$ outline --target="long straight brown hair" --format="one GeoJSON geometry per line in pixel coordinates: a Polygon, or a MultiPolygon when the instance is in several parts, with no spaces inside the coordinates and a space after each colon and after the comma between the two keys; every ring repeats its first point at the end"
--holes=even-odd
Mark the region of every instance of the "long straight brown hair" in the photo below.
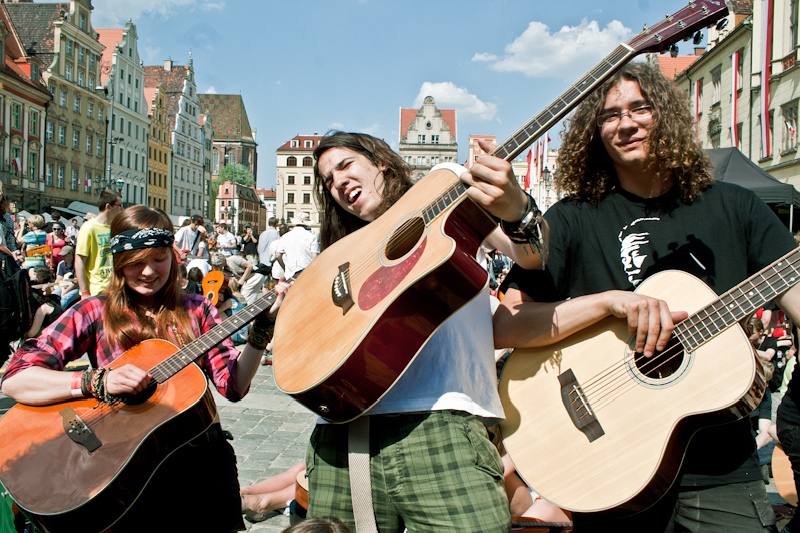
{"type": "MultiPolygon", "coordinates": [[[[164,251],[162,247],[120,252],[113,256],[113,275],[104,297],[105,301],[104,325],[106,338],[112,346],[116,346],[126,350],[144,340],[155,338],[165,339],[180,344],[194,339],[191,319],[184,303],[184,295],[181,293],[179,267],[174,255],[170,253],[171,267],[168,281],[156,295],[154,308],[145,307],[140,301],[139,295],[125,284],[123,269],[127,266],[147,260],[157,253],[164,251]],[[176,326],[181,335],[179,339],[175,332],[176,326]],[[147,316],[148,310],[153,318],[147,316]]],[[[111,226],[112,237],[130,229],[158,228],[174,232],[173,224],[166,213],[159,209],[141,205],[135,205],[125,209],[113,219],[111,226]]]]}

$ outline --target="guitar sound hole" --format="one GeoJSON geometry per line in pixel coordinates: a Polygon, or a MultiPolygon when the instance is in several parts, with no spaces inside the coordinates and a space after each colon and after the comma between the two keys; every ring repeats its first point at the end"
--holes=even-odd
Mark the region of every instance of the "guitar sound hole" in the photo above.
{"type": "Polygon", "coordinates": [[[151,380],[147,387],[140,393],[133,395],[124,395],[120,396],[122,404],[133,406],[145,403],[155,392],[157,388],[157,383],[155,380],[151,380]]]}
{"type": "Polygon", "coordinates": [[[390,260],[395,260],[399,259],[415,248],[423,234],[425,227],[424,221],[418,217],[407,221],[396,230],[388,240],[385,250],[386,257],[390,260]]]}
{"type": "Polygon", "coordinates": [[[634,354],[634,362],[637,369],[644,375],[652,379],[665,379],[676,373],[683,363],[685,355],[684,349],[677,339],[672,337],[663,351],[657,351],[652,357],[646,357],[640,353],[634,354]]]}

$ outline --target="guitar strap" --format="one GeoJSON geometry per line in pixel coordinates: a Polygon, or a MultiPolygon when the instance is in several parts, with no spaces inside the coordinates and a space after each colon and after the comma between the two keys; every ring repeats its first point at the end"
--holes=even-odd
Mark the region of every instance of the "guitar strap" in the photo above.
{"type": "Polygon", "coordinates": [[[348,424],[348,459],[351,496],[356,527],[356,533],[377,533],[378,530],[374,516],[371,488],[370,461],[369,416],[363,416],[348,424]]]}

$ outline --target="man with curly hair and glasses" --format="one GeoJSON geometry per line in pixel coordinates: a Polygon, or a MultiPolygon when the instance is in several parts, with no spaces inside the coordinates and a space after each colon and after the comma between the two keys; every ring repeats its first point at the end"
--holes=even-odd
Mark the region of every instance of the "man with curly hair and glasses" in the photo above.
{"type": "MultiPolygon", "coordinates": [[[[711,164],[696,141],[695,127],[687,95],[653,68],[641,63],[624,67],[580,104],[567,126],[558,158],[557,181],[567,196],[544,215],[551,228],[550,255],[544,271],[524,271],[515,266],[509,277],[509,288],[493,320],[496,347],[547,347],[610,316],[627,320],[630,352],[645,361],[663,351],[677,324],[688,316],[686,311],[632,290],[649,276],[667,270],[679,270],[694,275],[720,295],[796,247],[791,235],[764,203],[751,192],[730,183],[713,182],[711,164]]],[[[765,491],[749,421],[746,416],[734,422],[701,429],[692,435],[672,488],[659,492],[660,499],[645,511],[621,517],[606,513],[574,513],[575,531],[775,531],[775,518],[765,491]]],[[[775,301],[792,316],[800,317],[800,290],[796,286],[775,301]]],[[[714,394],[720,387],[727,353],[716,354],[721,364],[708,377],[702,394],[714,394]]],[[[652,423],[631,420],[645,434],[652,423]]]]}

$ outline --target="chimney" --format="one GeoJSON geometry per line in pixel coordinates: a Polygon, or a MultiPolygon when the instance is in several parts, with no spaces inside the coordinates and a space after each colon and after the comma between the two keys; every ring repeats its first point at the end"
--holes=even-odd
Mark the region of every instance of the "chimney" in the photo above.
{"type": "Polygon", "coordinates": [[[703,55],[704,55],[705,49],[705,47],[695,47],[694,50],[694,55],[699,57],[703,55]]]}
{"type": "Polygon", "coordinates": [[[164,70],[168,72],[170,72],[172,69],[173,63],[171,59],[169,59],[164,61],[164,70]]]}

